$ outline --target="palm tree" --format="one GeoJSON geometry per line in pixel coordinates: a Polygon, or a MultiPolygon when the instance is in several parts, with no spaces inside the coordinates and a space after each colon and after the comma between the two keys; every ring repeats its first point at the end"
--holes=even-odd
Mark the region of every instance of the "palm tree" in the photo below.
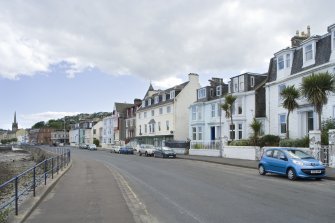
{"type": "Polygon", "coordinates": [[[280,93],[283,99],[283,101],[282,106],[286,109],[288,110],[287,116],[286,121],[287,119],[286,132],[286,137],[288,140],[289,136],[289,116],[290,114],[293,110],[298,108],[299,106],[296,100],[299,98],[300,94],[298,89],[296,89],[294,85],[292,85],[287,87],[280,93]]]}
{"type": "Polygon", "coordinates": [[[328,99],[327,95],[328,96],[330,92],[335,92],[335,79],[334,75],[330,74],[327,72],[317,74],[313,74],[307,77],[303,78],[301,86],[301,94],[312,104],[313,104],[315,110],[318,114],[318,130],[322,129],[321,128],[321,115],[324,103],[325,104],[327,104],[328,99]]]}
{"type": "Polygon", "coordinates": [[[225,116],[228,120],[230,117],[231,121],[231,125],[233,125],[233,120],[232,116],[233,108],[234,103],[237,98],[237,97],[230,94],[225,96],[225,103],[221,105],[221,107],[225,112],[225,116]]]}
{"type": "Polygon", "coordinates": [[[255,118],[253,118],[253,122],[249,125],[252,130],[253,130],[253,134],[251,138],[252,142],[253,140],[253,145],[257,145],[258,140],[262,126],[262,122],[258,120],[255,118]]]}

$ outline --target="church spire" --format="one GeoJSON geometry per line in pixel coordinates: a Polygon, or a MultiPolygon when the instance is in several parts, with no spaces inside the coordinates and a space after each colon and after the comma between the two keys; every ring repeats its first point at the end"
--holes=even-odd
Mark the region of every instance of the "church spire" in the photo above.
{"type": "Polygon", "coordinates": [[[18,130],[18,124],[16,120],[16,112],[15,110],[14,117],[14,122],[12,124],[12,131],[15,132],[18,130]]]}

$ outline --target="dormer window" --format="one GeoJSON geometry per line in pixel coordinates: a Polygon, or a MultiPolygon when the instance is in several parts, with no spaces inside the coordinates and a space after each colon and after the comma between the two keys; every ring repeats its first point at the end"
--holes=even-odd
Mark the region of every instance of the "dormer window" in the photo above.
{"type": "Polygon", "coordinates": [[[163,94],[162,97],[162,101],[166,101],[166,94],[163,94]]]}
{"type": "Polygon", "coordinates": [[[200,88],[202,89],[198,89],[198,99],[201,99],[206,97],[206,88],[200,88]]]}
{"type": "Polygon", "coordinates": [[[146,102],[145,104],[145,100],[143,100],[142,102],[142,106],[144,109],[146,102]]]}
{"type": "Polygon", "coordinates": [[[278,57],[278,69],[280,70],[284,69],[284,58],[282,55],[278,57]]]}
{"type": "Polygon", "coordinates": [[[304,49],[305,49],[305,61],[308,61],[313,59],[313,48],[312,44],[308,44],[304,49]]]}
{"type": "Polygon", "coordinates": [[[159,96],[155,96],[154,101],[155,104],[158,104],[159,102],[159,96]]]}
{"type": "Polygon", "coordinates": [[[290,54],[286,54],[286,68],[289,68],[291,65],[291,55],[290,54]]]}
{"type": "Polygon", "coordinates": [[[151,104],[151,98],[149,98],[148,101],[148,106],[152,105],[151,104]]]}
{"type": "Polygon", "coordinates": [[[171,99],[175,98],[175,91],[173,90],[171,91],[170,92],[170,97],[171,99]]]}
{"type": "Polygon", "coordinates": [[[216,89],[216,96],[221,96],[222,94],[222,86],[220,85],[221,86],[217,86],[216,89]]]}

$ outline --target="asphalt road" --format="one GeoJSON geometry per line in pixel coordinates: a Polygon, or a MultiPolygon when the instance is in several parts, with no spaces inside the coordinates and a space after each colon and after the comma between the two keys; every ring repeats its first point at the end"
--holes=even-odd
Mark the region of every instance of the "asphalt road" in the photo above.
{"type": "Polygon", "coordinates": [[[26,222],[53,222],[42,218],[47,216],[55,218],[62,212],[61,208],[68,210],[67,215],[72,216],[72,219],[61,219],[67,222],[133,222],[160,222],[165,223],[178,222],[231,222],[235,223],[242,222],[324,222],[335,222],[335,181],[324,180],[320,181],[309,180],[289,181],[284,177],[276,176],[260,176],[256,170],[188,160],[174,159],[164,159],[131,155],[112,154],[105,151],[92,151],[73,149],[72,154],[75,161],[71,170],[79,167],[83,168],[78,179],[67,182],[65,176],[54,189],[61,190],[62,184],[72,183],[73,190],[71,196],[75,197],[80,195],[79,203],[63,202],[56,192],[52,192],[26,222]],[[86,211],[86,215],[77,213],[79,208],[84,209],[91,200],[94,206],[92,212],[86,211]],[[113,208],[118,209],[119,221],[112,216],[113,198],[119,204],[113,208]],[[59,209],[46,208],[51,202],[58,202],[59,209]],[[100,187],[94,186],[96,181],[102,181],[96,184],[100,187]],[[119,193],[114,192],[117,185],[119,193]],[[90,171],[84,168],[90,165],[90,171]],[[90,190],[87,189],[87,185],[91,185],[90,190]],[[108,205],[109,213],[104,204],[108,205]],[[103,183],[104,188],[100,188],[103,183]],[[84,194],[82,190],[86,190],[84,194]]]}

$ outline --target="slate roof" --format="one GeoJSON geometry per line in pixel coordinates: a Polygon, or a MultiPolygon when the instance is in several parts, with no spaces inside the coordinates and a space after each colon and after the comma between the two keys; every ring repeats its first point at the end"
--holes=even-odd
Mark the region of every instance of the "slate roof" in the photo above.
{"type": "MultiPolygon", "coordinates": [[[[331,55],[331,35],[325,35],[327,36],[319,37],[319,38],[316,43],[315,62],[313,65],[306,67],[303,68],[303,49],[301,46],[294,49],[293,59],[292,63],[291,74],[289,75],[293,75],[308,69],[319,66],[323,64],[328,63],[331,55]]],[[[276,80],[277,78],[277,61],[275,57],[273,57],[270,61],[268,75],[268,82],[272,82],[276,80]]]]}
{"type": "Polygon", "coordinates": [[[123,103],[115,103],[115,109],[118,113],[122,113],[128,108],[133,106],[135,104],[123,103]]]}

